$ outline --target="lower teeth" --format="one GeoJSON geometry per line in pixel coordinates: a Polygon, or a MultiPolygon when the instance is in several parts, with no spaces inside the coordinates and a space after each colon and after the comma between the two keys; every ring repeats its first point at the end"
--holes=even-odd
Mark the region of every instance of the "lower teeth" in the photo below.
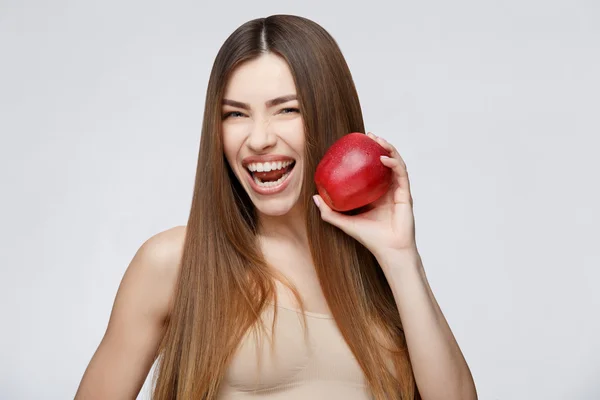
{"type": "Polygon", "coordinates": [[[289,174],[289,172],[285,172],[279,179],[275,181],[270,181],[264,182],[257,178],[258,177],[253,177],[255,182],[258,186],[267,188],[276,186],[282,183],[286,178],[289,174]]]}

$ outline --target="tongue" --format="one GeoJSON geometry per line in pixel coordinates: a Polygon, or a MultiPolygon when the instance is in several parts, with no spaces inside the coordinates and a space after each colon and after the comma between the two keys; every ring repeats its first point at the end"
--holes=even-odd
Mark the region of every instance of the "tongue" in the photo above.
{"type": "Polygon", "coordinates": [[[266,172],[253,172],[253,175],[263,182],[276,181],[281,178],[284,174],[290,170],[290,169],[289,165],[288,167],[277,170],[273,170],[266,172]]]}

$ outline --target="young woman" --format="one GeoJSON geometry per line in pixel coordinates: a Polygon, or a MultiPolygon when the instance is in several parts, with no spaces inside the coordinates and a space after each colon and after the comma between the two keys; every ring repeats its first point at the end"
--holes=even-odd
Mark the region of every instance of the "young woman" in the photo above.
{"type": "Polygon", "coordinates": [[[372,134],[368,134],[392,154],[380,161],[393,171],[393,184],[388,193],[361,214],[334,213],[316,194],[313,177],[318,162],[332,143],[349,132],[365,132],[359,100],[349,69],[334,39],[319,25],[302,17],[278,15],[246,22],[228,38],[215,59],[208,86],[193,199],[187,225],[156,234],[140,247],[122,279],[106,333],[83,376],[76,399],[131,399],[137,395],[154,361],[158,360],[153,391],[153,399],[419,399],[477,399],[472,375],[428,284],[415,241],[412,200],[406,166],[394,146],[372,134]]]}

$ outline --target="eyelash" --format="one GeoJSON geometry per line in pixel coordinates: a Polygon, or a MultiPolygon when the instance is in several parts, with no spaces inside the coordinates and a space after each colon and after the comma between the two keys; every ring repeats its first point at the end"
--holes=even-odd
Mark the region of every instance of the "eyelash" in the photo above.
{"type": "MultiPolygon", "coordinates": [[[[241,112],[237,111],[233,111],[231,112],[225,113],[222,117],[222,119],[226,119],[234,114],[242,114],[241,112]]],[[[285,108],[280,111],[286,111],[299,112],[299,109],[297,108],[285,108]]]]}

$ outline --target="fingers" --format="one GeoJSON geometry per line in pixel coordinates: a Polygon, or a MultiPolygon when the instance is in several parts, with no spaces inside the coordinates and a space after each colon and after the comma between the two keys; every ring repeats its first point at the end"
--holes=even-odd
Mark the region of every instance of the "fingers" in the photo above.
{"type": "Polygon", "coordinates": [[[401,159],[382,156],[381,158],[381,162],[386,166],[390,168],[399,176],[403,177],[408,175],[404,164],[401,159]]]}
{"type": "MultiPolygon", "coordinates": [[[[368,132],[367,135],[374,140],[390,153],[390,159],[397,160],[402,168],[403,168],[405,173],[407,172],[406,164],[401,156],[394,146],[392,145],[384,139],[375,135],[372,132],[368,132]]],[[[384,163],[385,165],[392,166],[392,164],[389,165],[384,163]]],[[[396,172],[400,172],[400,171],[396,169],[396,172]]]]}
{"type": "Polygon", "coordinates": [[[406,165],[404,161],[395,147],[384,139],[375,135],[371,132],[368,132],[367,135],[374,140],[390,153],[390,157],[396,159],[398,159],[402,166],[406,169],[406,165]]]}
{"type": "Polygon", "coordinates": [[[331,224],[339,228],[346,233],[351,236],[357,236],[354,228],[354,221],[351,217],[335,211],[330,208],[323,200],[320,195],[314,195],[313,199],[320,212],[322,220],[331,224]]]}
{"type": "Polygon", "coordinates": [[[394,193],[394,203],[408,203],[412,204],[412,198],[409,179],[406,165],[396,148],[384,139],[377,136],[370,132],[366,134],[378,143],[390,153],[390,157],[381,156],[381,162],[392,170],[399,188],[399,190],[394,193]]]}

